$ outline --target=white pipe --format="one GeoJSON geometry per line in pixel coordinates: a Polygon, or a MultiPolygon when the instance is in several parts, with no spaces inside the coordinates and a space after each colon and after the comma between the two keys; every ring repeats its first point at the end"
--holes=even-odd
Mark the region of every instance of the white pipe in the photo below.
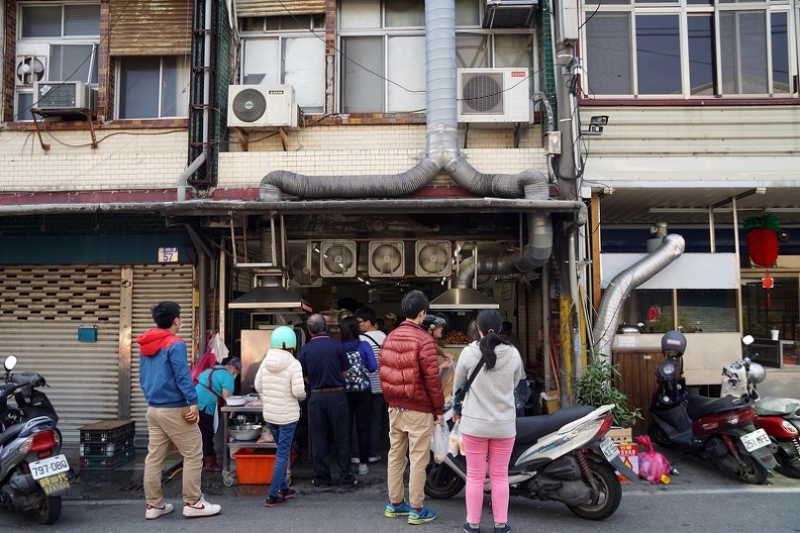
{"type": "Polygon", "coordinates": [[[180,175],[177,182],[177,201],[182,202],[186,200],[186,190],[188,179],[200,166],[206,159],[205,149],[180,175]]]}

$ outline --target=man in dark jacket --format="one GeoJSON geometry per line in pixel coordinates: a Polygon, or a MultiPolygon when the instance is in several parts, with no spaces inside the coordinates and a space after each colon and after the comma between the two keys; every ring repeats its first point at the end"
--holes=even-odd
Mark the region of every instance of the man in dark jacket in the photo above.
{"type": "Polygon", "coordinates": [[[388,456],[388,501],[384,515],[390,518],[407,515],[409,524],[420,524],[433,520],[437,514],[424,506],[424,486],[434,423],[443,424],[443,409],[444,399],[438,365],[438,359],[435,341],[420,326],[428,310],[429,301],[422,291],[415,290],[407,293],[401,304],[402,311],[407,318],[388,335],[382,346],[379,373],[382,390],[389,407],[390,435],[390,448],[388,456]],[[405,488],[403,479],[407,452],[410,460],[409,502],[404,501],[405,488]]]}
{"type": "Polygon", "coordinates": [[[326,333],[326,320],[322,314],[312,314],[307,320],[307,327],[312,337],[302,348],[299,357],[305,381],[309,384],[310,394],[308,402],[312,445],[312,460],[315,474],[311,484],[319,488],[327,488],[331,482],[331,473],[329,465],[329,442],[328,435],[332,430],[339,466],[339,486],[351,487],[357,484],[351,471],[349,451],[350,447],[348,402],[345,390],[345,377],[350,366],[344,346],[339,340],[333,339],[326,333]]]}
{"type": "Polygon", "coordinates": [[[141,387],[148,405],[146,416],[148,423],[148,450],[144,470],[144,490],[147,502],[146,519],[154,519],[173,511],[173,505],[164,501],[161,481],[163,464],[172,441],[183,457],[183,516],[188,517],[200,517],[218,514],[222,506],[205,502],[201,491],[202,453],[202,436],[197,424],[199,420],[198,397],[189,372],[186,343],[176,335],[182,324],[179,304],[165,300],[152,308],[152,316],[156,326],[136,338],[136,342],[140,345],[139,367],[141,387]]]}

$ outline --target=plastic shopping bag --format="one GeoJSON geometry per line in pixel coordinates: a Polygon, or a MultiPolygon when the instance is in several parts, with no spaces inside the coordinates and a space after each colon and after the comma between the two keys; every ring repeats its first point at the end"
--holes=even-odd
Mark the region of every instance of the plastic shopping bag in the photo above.
{"type": "Polygon", "coordinates": [[[671,466],[664,455],[654,450],[649,436],[645,435],[635,437],[636,442],[646,448],[646,451],[639,453],[639,477],[647,480],[653,483],[663,482],[668,483],[671,466]]]}
{"type": "Polygon", "coordinates": [[[432,445],[433,449],[435,463],[439,464],[443,462],[448,451],[449,431],[446,425],[442,424],[443,425],[436,424],[434,428],[433,441],[432,445]]]}
{"type": "Polygon", "coordinates": [[[456,422],[450,432],[448,446],[448,451],[451,455],[456,456],[460,453],[462,445],[462,441],[460,427],[460,422],[456,422]]]}

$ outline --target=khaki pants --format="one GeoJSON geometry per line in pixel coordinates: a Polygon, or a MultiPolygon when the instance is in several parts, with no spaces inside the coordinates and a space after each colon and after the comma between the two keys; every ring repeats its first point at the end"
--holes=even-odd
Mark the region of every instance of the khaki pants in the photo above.
{"type": "Polygon", "coordinates": [[[196,503],[201,497],[202,451],[202,437],[198,425],[187,423],[182,416],[187,407],[171,408],[162,408],[148,407],[146,415],[148,423],[148,453],[145,460],[144,475],[144,489],[147,505],[160,508],[164,506],[164,501],[161,483],[163,465],[172,442],[184,458],[183,465],[183,501],[192,504],[196,503]]]}
{"type": "Polygon", "coordinates": [[[410,461],[409,486],[409,504],[416,509],[424,506],[424,487],[426,475],[426,470],[430,457],[430,448],[434,425],[434,418],[432,414],[413,411],[403,411],[395,409],[389,409],[389,423],[390,449],[388,455],[388,494],[390,502],[398,503],[403,501],[405,492],[403,478],[407,463],[406,452],[410,461]]]}

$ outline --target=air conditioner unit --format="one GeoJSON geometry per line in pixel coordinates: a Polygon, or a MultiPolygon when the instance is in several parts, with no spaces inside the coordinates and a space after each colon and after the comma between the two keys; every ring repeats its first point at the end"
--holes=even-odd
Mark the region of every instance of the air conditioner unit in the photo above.
{"type": "Polygon", "coordinates": [[[322,285],[322,279],[320,273],[320,260],[318,255],[313,252],[314,245],[310,242],[298,243],[296,247],[291,244],[289,245],[290,263],[289,261],[290,268],[289,287],[318,287],[322,285]]]}
{"type": "Polygon", "coordinates": [[[34,108],[46,110],[83,109],[88,109],[96,113],[96,92],[91,87],[80,81],[51,81],[49,82],[35,82],[34,87],[34,108]]]}
{"type": "Polygon", "coordinates": [[[528,68],[504,68],[500,69],[458,69],[458,121],[466,123],[529,123],[531,118],[530,77],[528,68]]]}
{"type": "Polygon", "coordinates": [[[449,277],[452,271],[452,243],[449,241],[417,241],[415,244],[415,274],[419,277],[449,277]]]}
{"type": "Polygon", "coordinates": [[[295,101],[295,92],[293,86],[289,85],[272,86],[248,85],[233,85],[229,87],[228,104],[228,126],[246,128],[285,127],[296,128],[298,124],[299,109],[295,101]]]}
{"type": "Polygon", "coordinates": [[[33,86],[35,82],[44,81],[47,79],[49,44],[45,43],[18,43],[16,49],[17,53],[15,67],[15,82],[17,86],[33,86]]]}
{"type": "Polygon", "coordinates": [[[356,251],[357,247],[355,241],[322,241],[320,244],[320,271],[323,278],[332,278],[355,277],[357,273],[356,251]]]}
{"type": "Polygon", "coordinates": [[[370,277],[403,277],[405,273],[405,267],[404,244],[402,241],[371,241],[368,245],[368,251],[369,265],[368,272],[370,277]]]}

